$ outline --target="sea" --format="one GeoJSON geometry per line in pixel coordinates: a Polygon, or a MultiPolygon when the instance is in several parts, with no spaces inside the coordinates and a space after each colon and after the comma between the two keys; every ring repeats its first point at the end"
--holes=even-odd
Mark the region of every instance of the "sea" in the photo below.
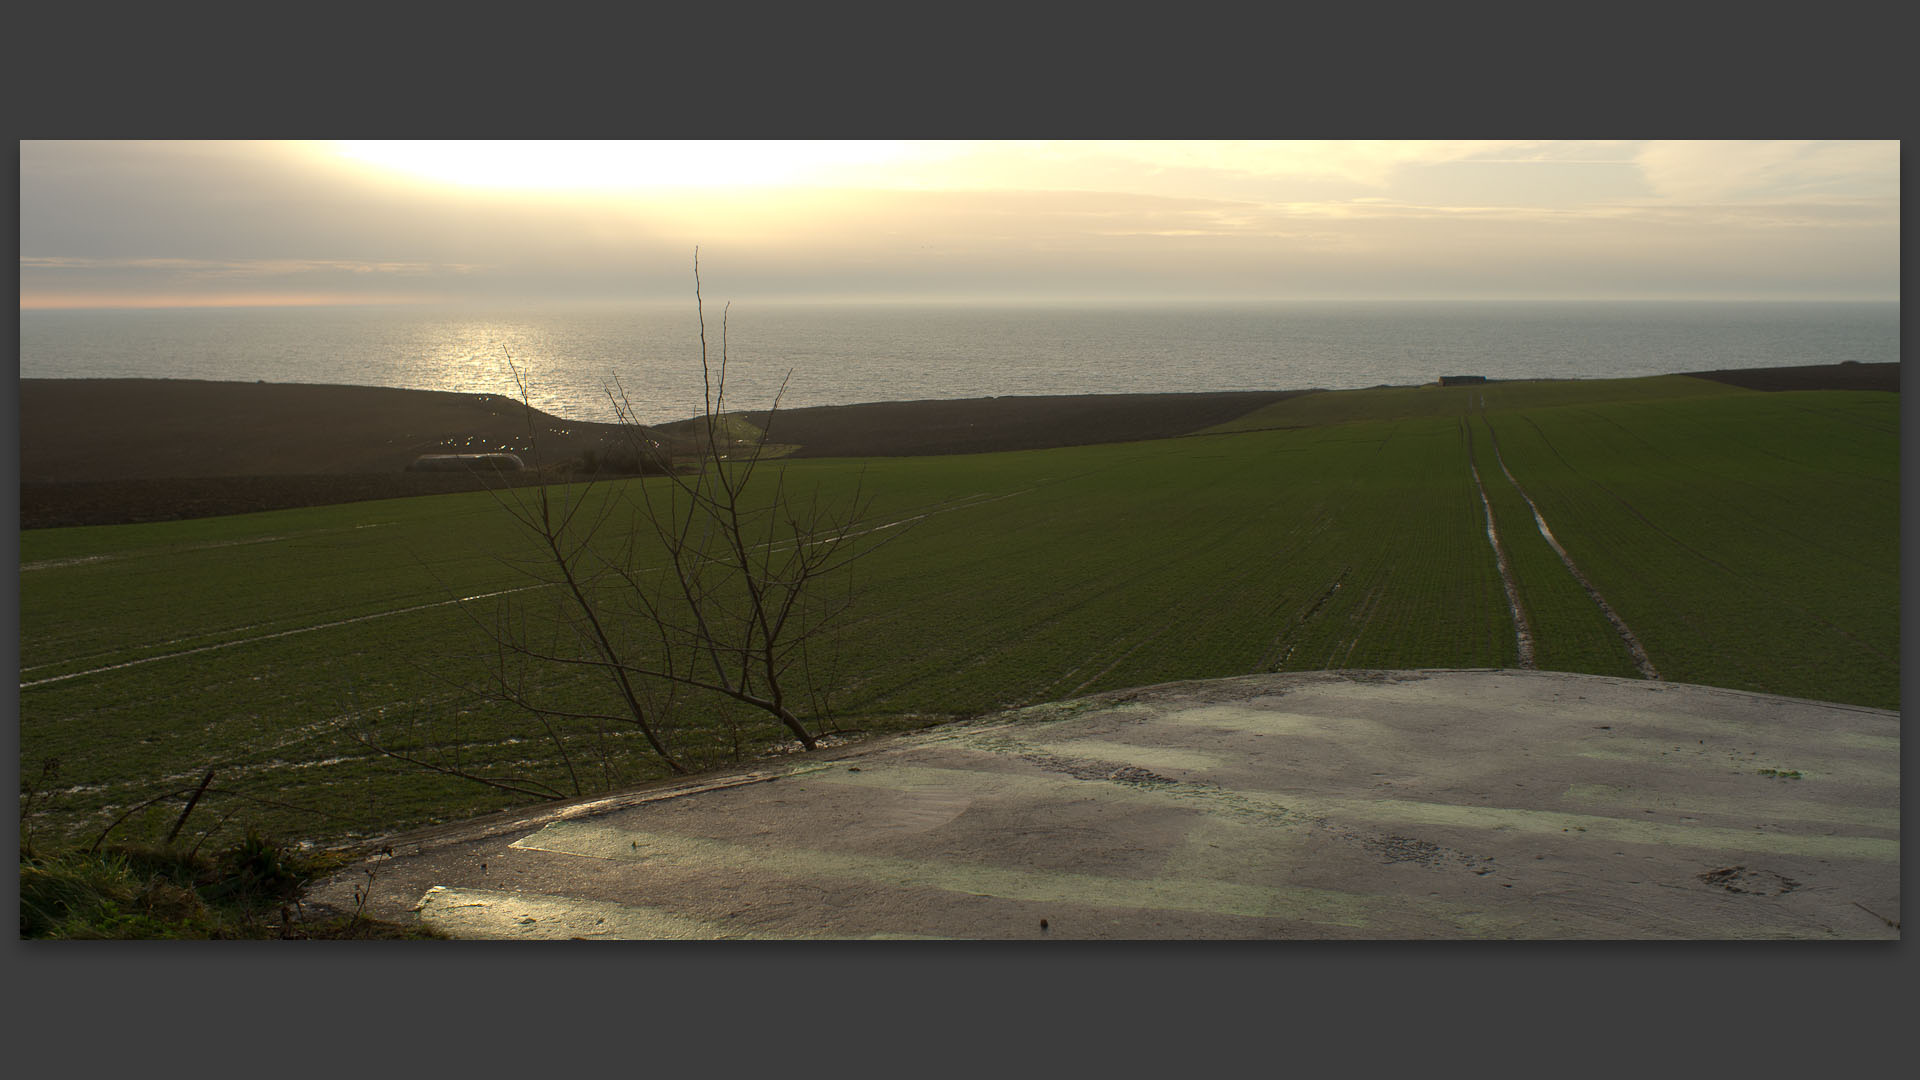
{"type": "Polygon", "coordinates": [[[317,307],[137,310],[29,310],[20,312],[20,375],[24,378],[157,378],[363,385],[521,396],[544,411],[574,420],[614,420],[618,398],[645,424],[696,416],[717,388],[725,409],[788,408],[881,401],[1008,396],[1359,388],[1432,382],[1441,375],[1470,374],[1499,379],[1600,379],[1725,369],[1900,360],[1898,302],[1303,302],[1030,306],[738,303],[704,309],[709,378],[702,380],[701,311],[684,302],[537,308],[317,307]]]}

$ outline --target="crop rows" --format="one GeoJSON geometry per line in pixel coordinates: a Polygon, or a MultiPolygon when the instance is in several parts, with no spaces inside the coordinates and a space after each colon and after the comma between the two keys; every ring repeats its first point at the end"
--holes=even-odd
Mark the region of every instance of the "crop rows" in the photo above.
{"type": "Polygon", "coordinates": [[[1640,637],[1663,677],[1806,697],[1898,706],[1897,504],[1892,434],[1840,429],[1794,406],[1792,393],[1740,400],[1569,408],[1490,416],[1508,461],[1569,552],[1640,637]]]}
{"type": "Polygon", "coordinates": [[[1484,489],[1493,510],[1532,632],[1534,666],[1542,670],[1582,672],[1632,678],[1639,675],[1634,658],[1618,632],[1548,544],[1521,489],[1512,482],[1484,414],[1476,411],[1461,422],[1474,446],[1484,489]]]}

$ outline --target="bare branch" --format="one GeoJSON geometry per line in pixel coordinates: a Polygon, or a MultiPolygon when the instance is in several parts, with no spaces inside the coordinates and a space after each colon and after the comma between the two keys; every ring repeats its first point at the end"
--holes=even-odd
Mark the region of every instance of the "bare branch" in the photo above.
{"type": "MultiPolygon", "coordinates": [[[[676,773],[686,770],[670,751],[660,716],[672,714],[682,690],[717,695],[768,714],[811,750],[818,736],[793,708],[797,700],[823,715],[829,682],[810,666],[811,649],[857,594],[850,572],[859,560],[897,536],[899,522],[874,523],[863,478],[849,499],[828,499],[818,487],[802,495],[788,465],[763,470],[794,372],[786,371],[760,424],[730,412],[730,303],[721,310],[717,357],[709,340],[697,249],[693,266],[704,408],[691,440],[655,440],[642,425],[625,386],[615,379],[604,392],[644,475],[612,488],[554,484],[544,470],[533,487],[493,491],[497,503],[533,543],[533,559],[516,567],[553,596],[556,608],[541,624],[554,637],[542,645],[530,640],[525,592],[507,596],[491,624],[469,603],[459,605],[493,642],[490,697],[533,714],[577,791],[583,779],[560,725],[583,722],[600,725],[603,767],[610,762],[606,724],[637,728],[657,757],[676,773]],[[540,700],[533,672],[596,671],[617,707],[540,700]],[[509,608],[521,612],[517,627],[506,613],[509,608]],[[685,468],[674,456],[688,450],[685,468]]],[[[553,798],[546,784],[478,777],[457,763],[428,763],[368,742],[388,755],[511,790],[553,798]]],[[[508,352],[507,361],[529,416],[529,450],[539,462],[529,378],[508,352]]]]}
{"type": "Polygon", "coordinates": [[[567,797],[541,782],[519,778],[500,779],[479,775],[454,766],[447,766],[383,746],[363,734],[353,732],[350,737],[362,745],[381,754],[425,769],[507,791],[550,800],[558,800],[567,797]],[[538,785],[538,789],[526,785],[538,785]]]}

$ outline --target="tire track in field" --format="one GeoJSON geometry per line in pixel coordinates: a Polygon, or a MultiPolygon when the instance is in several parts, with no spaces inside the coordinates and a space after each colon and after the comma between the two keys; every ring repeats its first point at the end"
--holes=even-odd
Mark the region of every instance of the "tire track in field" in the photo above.
{"type": "Polygon", "coordinates": [[[1301,644],[1300,635],[1302,631],[1343,586],[1353,569],[1352,564],[1344,564],[1327,587],[1320,592],[1314,602],[1285,626],[1262,657],[1262,670],[1271,673],[1279,672],[1301,644]]]}
{"type": "Polygon", "coordinates": [[[1533,501],[1505,464],[1498,445],[1497,433],[1482,412],[1481,419],[1487,428],[1497,463],[1505,477],[1528,506],[1540,535],[1558,556],[1569,573],[1593,601],[1626,646],[1643,678],[1658,681],[1661,677],[1637,637],[1633,634],[1625,621],[1607,602],[1600,592],[1580,569],[1556,537],[1533,501]]]}
{"type": "MultiPolygon", "coordinates": [[[[1392,574],[1389,570],[1358,602],[1357,609],[1348,619],[1357,626],[1337,667],[1348,668],[1352,666],[1352,658],[1367,630],[1387,588],[1387,581],[1392,574]]],[[[1527,659],[1529,668],[1531,659],[1529,642],[1527,659]]],[[[1337,666],[1328,663],[1327,667],[1337,666]]]]}
{"type": "MultiPolygon", "coordinates": [[[[48,677],[20,682],[19,689],[23,690],[79,678],[93,676],[158,662],[176,659],[382,619],[511,595],[554,586],[553,581],[533,584],[468,596],[380,611],[243,638],[238,638],[48,677]]],[[[1034,488],[997,496],[975,495],[939,504],[923,512],[869,527],[861,531],[847,534],[848,538],[877,532],[944,513],[973,508],[1027,493],[1034,488]]],[[[195,547],[215,547],[292,538],[281,536],[244,541],[220,542],[195,547]]],[[[53,662],[35,665],[35,669],[53,666],[53,662]]],[[[136,646],[136,650],[155,646],[136,646]]]]}
{"type": "Polygon", "coordinates": [[[164,554],[170,555],[193,551],[269,543],[331,533],[343,532],[394,525],[397,522],[381,522],[339,528],[308,530],[294,533],[223,541],[212,541],[161,548],[155,548],[105,554],[56,558],[21,564],[20,571],[25,572],[93,564],[164,554]]]}
{"type": "Polygon", "coordinates": [[[245,624],[196,634],[186,635],[135,647],[131,650],[120,648],[107,648],[88,653],[68,655],[58,660],[42,662],[22,667],[19,671],[22,675],[52,667],[92,660],[102,656],[123,655],[129,651],[140,651],[146,649],[164,649],[187,642],[203,640],[224,633],[239,633],[271,625],[271,621],[245,624]]]}
{"type": "MultiPolygon", "coordinates": [[[[57,660],[45,661],[22,667],[19,672],[23,675],[36,671],[95,659],[102,656],[123,655],[129,652],[165,649],[188,642],[200,641],[226,634],[236,634],[284,623],[286,619],[269,619],[261,621],[220,628],[125,648],[107,648],[88,653],[69,655],[57,660]]],[[[304,628],[293,628],[296,633],[304,628]]]]}
{"type": "Polygon", "coordinates": [[[1496,518],[1478,471],[1469,420],[1465,420],[1461,429],[1467,448],[1470,472],[1485,513],[1488,539],[1496,558],[1497,568],[1507,596],[1511,615],[1514,623],[1517,652],[1517,663],[1520,668],[1531,670],[1536,668],[1533,646],[1533,632],[1521,600],[1509,559],[1499,535],[1496,518]]]}
{"type": "MultiPolygon", "coordinates": [[[[1285,623],[1257,661],[1256,670],[1274,672],[1299,647],[1298,634],[1342,586],[1354,567],[1345,564],[1328,588],[1322,591],[1306,612],[1285,623]]],[[[1045,691],[1054,698],[1080,696],[1146,647],[1176,632],[1176,623],[1163,621],[1133,633],[1121,634],[1109,640],[1110,647],[1125,647],[1097,672],[1061,694],[1045,691]]],[[[1235,574],[1214,578],[1214,585],[1230,589],[1268,580],[1267,573],[1259,560],[1247,560],[1235,574]]],[[[1337,514],[1320,505],[1311,523],[1304,528],[1305,539],[1295,544],[1296,550],[1304,549],[1308,541],[1326,530],[1337,514]]],[[[1189,559],[1233,541],[1232,528],[1224,525],[1209,542],[1185,550],[1189,559]]],[[[1398,430],[1396,423],[1373,449],[1362,469],[1371,467],[1398,430]]],[[[1063,686],[1096,661],[1079,664],[1054,680],[1050,688],[1063,686]]],[[[1351,499],[1352,482],[1342,490],[1351,499]]],[[[1348,644],[1350,654],[1360,630],[1348,644]]],[[[1278,615],[1282,604],[1276,603],[1272,613],[1278,615]]],[[[1299,536],[1303,530],[1297,529],[1290,535],[1299,536]]],[[[1138,580],[1139,574],[1127,580],[1138,580]]]]}
{"type": "MultiPolygon", "coordinates": [[[[1344,561],[1345,555],[1336,554],[1328,564],[1341,563],[1339,571],[1306,609],[1291,620],[1285,622],[1261,657],[1259,670],[1271,673],[1279,672],[1305,641],[1308,630],[1325,607],[1346,586],[1355,566],[1344,561]]],[[[1331,495],[1315,507],[1315,517],[1297,546],[1300,551],[1306,550],[1319,535],[1333,526],[1351,504],[1358,480],[1350,478],[1338,493],[1338,501],[1331,495]]],[[[1355,468],[1353,476],[1357,478],[1376,463],[1399,430],[1401,421],[1392,421],[1388,426],[1384,437],[1375,445],[1365,464],[1355,468]]],[[[1327,659],[1320,663],[1322,670],[1330,665],[1332,655],[1343,643],[1337,639],[1330,643],[1327,659]]],[[[1349,656],[1365,628],[1363,623],[1347,643],[1349,656]]]]}
{"type": "Polygon", "coordinates": [[[23,682],[19,684],[21,690],[63,681],[226,649],[391,617],[550,587],[552,583],[543,582],[510,589],[388,610],[246,638],[234,639],[204,646],[146,657],[120,663],[23,682]]]}
{"type": "MultiPolygon", "coordinates": [[[[1590,484],[1613,499],[1632,517],[1661,538],[1747,586],[1754,585],[1753,576],[1737,570],[1704,551],[1678,538],[1647,517],[1634,504],[1605,485],[1591,479],[1572,466],[1531,417],[1521,414],[1521,418],[1534,428],[1543,445],[1552,452],[1570,474],[1590,484]]],[[[1858,635],[1818,613],[1773,592],[1768,592],[1774,601],[1844,637],[1864,651],[1893,664],[1899,664],[1898,656],[1861,639],[1858,635]]]]}

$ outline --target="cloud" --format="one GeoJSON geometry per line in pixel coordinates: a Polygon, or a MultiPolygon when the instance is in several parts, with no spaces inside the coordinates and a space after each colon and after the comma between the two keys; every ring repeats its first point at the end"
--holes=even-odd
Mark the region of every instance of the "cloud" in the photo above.
{"type": "Polygon", "coordinates": [[[150,257],[21,256],[20,261],[20,301],[21,309],[104,306],[241,306],[267,304],[380,303],[445,301],[457,293],[461,280],[486,273],[489,268],[473,264],[307,259],[205,259],[150,257]]]}
{"type": "Polygon", "coordinates": [[[388,297],[623,299],[684,296],[696,244],[711,285],[733,296],[1021,295],[1291,295],[1646,294],[1648,282],[1700,294],[1764,285],[1769,294],[1847,290],[1888,297],[1898,293],[1898,145],[1893,143],[1659,143],[1571,141],[1281,142],[1029,142],[894,144],[888,156],[841,154],[802,186],[508,191],[401,177],[304,144],[21,143],[21,304],[49,297],[137,297],[333,296],[352,303],[388,297]]]}
{"type": "Polygon", "coordinates": [[[21,270],[63,270],[86,271],[115,270],[143,270],[170,273],[184,277],[232,277],[265,278],[317,273],[335,273],[401,275],[470,274],[485,268],[477,264],[410,262],[371,262],[360,260],[296,259],[201,259],[146,257],[47,257],[23,255],[20,259],[21,270]]]}
{"type": "Polygon", "coordinates": [[[1669,141],[1646,144],[1636,159],[1657,197],[1667,201],[1704,203],[1808,201],[1812,202],[1851,199],[1897,200],[1899,187],[1899,147],[1897,142],[1739,141],[1669,141]]]}
{"type": "Polygon", "coordinates": [[[1264,140],[1258,141],[1053,140],[1020,142],[947,144],[938,168],[949,174],[960,168],[967,182],[986,185],[988,170],[1000,174],[991,186],[1043,188],[1078,182],[1068,178],[1080,173],[1124,169],[1145,180],[1155,171],[1197,174],[1270,179],[1337,180],[1364,187],[1385,188],[1399,170],[1411,166],[1468,160],[1547,160],[1587,152],[1592,145],[1498,140],[1436,141],[1264,140]],[[967,169],[967,161],[987,164],[967,169]]]}

